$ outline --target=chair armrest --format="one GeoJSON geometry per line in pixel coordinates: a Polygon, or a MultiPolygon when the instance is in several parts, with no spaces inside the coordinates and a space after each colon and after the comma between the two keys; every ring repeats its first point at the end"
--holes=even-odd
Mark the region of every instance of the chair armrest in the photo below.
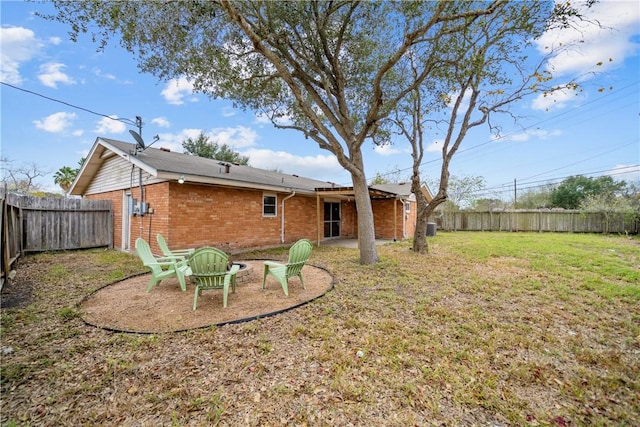
{"type": "Polygon", "coordinates": [[[175,266],[176,264],[180,265],[182,263],[176,263],[176,261],[161,261],[155,260],[144,264],[146,265],[150,265],[169,266],[175,266]]]}
{"type": "Polygon", "coordinates": [[[230,269],[227,274],[231,276],[235,275],[240,269],[240,265],[234,264],[230,269]]]}
{"type": "Polygon", "coordinates": [[[173,255],[182,256],[188,256],[194,253],[195,252],[195,248],[190,248],[186,249],[181,249],[171,250],[171,252],[173,255]]]}
{"type": "Polygon", "coordinates": [[[272,261],[264,261],[264,264],[269,266],[272,267],[285,267],[286,265],[284,264],[272,261]]]}
{"type": "Polygon", "coordinates": [[[157,257],[154,259],[158,262],[163,262],[167,263],[169,262],[173,263],[180,262],[185,262],[186,258],[183,256],[177,256],[167,257],[163,256],[161,257],[157,257]]]}

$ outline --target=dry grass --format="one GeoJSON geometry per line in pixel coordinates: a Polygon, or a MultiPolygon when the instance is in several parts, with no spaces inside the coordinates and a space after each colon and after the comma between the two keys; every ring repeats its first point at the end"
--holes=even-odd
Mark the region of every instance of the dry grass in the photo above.
{"type": "MultiPolygon", "coordinates": [[[[1,348],[14,350],[2,356],[2,425],[364,425],[640,425],[640,242],[620,237],[557,234],[441,233],[431,241],[431,253],[423,257],[411,253],[407,242],[378,247],[382,260],[376,266],[359,266],[357,250],[315,247],[311,261],[334,272],[337,287],[323,298],[292,312],[243,324],[174,334],[142,335],[113,333],[87,326],[78,318],[75,304],[96,287],[140,271],[138,259],[110,251],[92,251],[31,256],[19,262],[19,283],[34,288],[30,305],[2,310],[1,348]]],[[[279,252],[251,254],[256,257],[281,256],[279,252]]]]}

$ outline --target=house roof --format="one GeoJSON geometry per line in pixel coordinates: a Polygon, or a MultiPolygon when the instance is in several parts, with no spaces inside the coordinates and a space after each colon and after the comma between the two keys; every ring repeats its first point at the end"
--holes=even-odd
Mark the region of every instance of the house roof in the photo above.
{"type": "Polygon", "coordinates": [[[411,183],[406,183],[402,183],[388,184],[380,184],[372,185],[371,188],[377,190],[401,196],[409,197],[412,193],[411,188],[411,183]]]}
{"type": "MultiPolygon", "coordinates": [[[[107,158],[116,155],[137,166],[155,178],[176,181],[182,176],[185,182],[220,185],[278,191],[295,191],[301,193],[314,194],[318,191],[336,192],[337,188],[331,183],[279,172],[266,170],[244,165],[232,164],[213,159],[204,158],[184,153],[173,152],[160,148],[149,147],[137,152],[135,144],[107,138],[97,138],[70,190],[70,194],[83,195],[107,158]]],[[[408,197],[411,193],[410,184],[387,184],[371,186],[371,191],[387,197],[408,197]]]]}
{"type": "MultiPolygon", "coordinates": [[[[373,185],[372,188],[388,192],[394,194],[398,196],[407,198],[414,197],[411,189],[411,185],[410,181],[405,183],[387,184],[383,184],[373,185]]],[[[431,191],[426,183],[421,183],[421,190],[425,197],[428,203],[432,201],[433,197],[431,191]]]]}

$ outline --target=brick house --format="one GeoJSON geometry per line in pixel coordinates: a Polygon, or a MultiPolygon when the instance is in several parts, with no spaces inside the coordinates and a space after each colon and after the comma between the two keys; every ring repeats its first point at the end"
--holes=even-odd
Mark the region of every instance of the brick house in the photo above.
{"type": "MultiPolygon", "coordinates": [[[[262,248],[291,243],[301,238],[308,238],[318,244],[327,239],[357,238],[357,219],[352,187],[337,187],[327,182],[179,153],[148,147],[142,151],[134,144],[98,137],[70,190],[70,194],[88,198],[113,201],[114,247],[130,251],[136,238],[143,237],[151,244],[153,252],[159,252],[154,238],[157,233],[163,234],[170,247],[187,247],[214,246],[229,252],[237,252],[251,248],[262,248]]],[[[408,183],[370,186],[376,238],[401,240],[413,236],[416,220],[416,202],[408,183]]],[[[425,195],[431,196],[425,186],[425,195]]]]}

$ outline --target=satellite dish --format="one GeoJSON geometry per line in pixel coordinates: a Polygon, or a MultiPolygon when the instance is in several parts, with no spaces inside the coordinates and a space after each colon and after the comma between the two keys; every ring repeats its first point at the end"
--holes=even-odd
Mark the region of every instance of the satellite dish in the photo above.
{"type": "Polygon", "coordinates": [[[145,144],[141,136],[136,132],[132,130],[129,130],[129,133],[132,135],[136,142],[136,148],[143,150],[145,149],[145,144]]]}

